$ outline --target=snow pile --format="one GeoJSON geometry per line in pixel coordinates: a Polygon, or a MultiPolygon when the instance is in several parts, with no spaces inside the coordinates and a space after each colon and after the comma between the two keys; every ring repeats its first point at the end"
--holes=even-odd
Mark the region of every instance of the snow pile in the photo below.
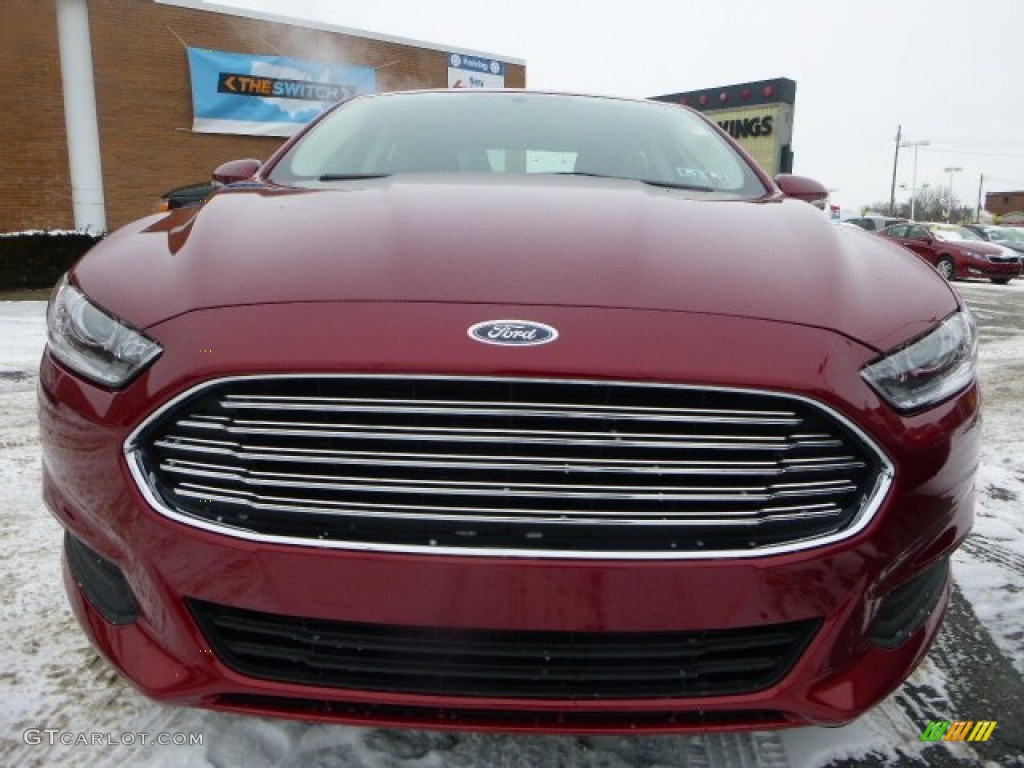
{"type": "Polygon", "coordinates": [[[36,229],[26,230],[8,232],[0,232],[0,238],[9,237],[36,236],[53,236],[76,235],[94,235],[95,233],[88,229],[77,230],[61,229],[42,230],[36,229]]]}

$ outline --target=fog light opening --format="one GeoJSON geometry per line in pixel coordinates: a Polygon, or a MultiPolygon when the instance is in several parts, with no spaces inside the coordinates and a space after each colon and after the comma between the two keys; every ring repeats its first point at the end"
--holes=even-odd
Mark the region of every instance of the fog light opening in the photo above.
{"type": "Polygon", "coordinates": [[[71,534],[65,531],[65,550],[69,566],[76,583],[89,601],[110,624],[119,625],[133,623],[138,617],[139,611],[137,602],[124,575],[118,567],[97,553],[71,534]]]}
{"type": "Polygon", "coordinates": [[[870,638],[873,643],[883,648],[892,649],[902,644],[918,629],[923,625],[938,604],[949,576],[949,558],[944,558],[915,578],[890,592],[882,602],[870,633],[870,638]]]}

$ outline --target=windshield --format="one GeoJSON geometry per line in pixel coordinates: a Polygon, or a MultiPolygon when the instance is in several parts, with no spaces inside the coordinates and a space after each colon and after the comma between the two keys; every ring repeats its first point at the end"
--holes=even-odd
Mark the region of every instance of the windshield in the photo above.
{"type": "Polygon", "coordinates": [[[761,197],[768,191],[748,164],[712,126],[690,111],[671,105],[604,98],[506,92],[428,92],[382,95],[355,99],[332,112],[299,140],[269,172],[269,180],[283,184],[323,187],[355,178],[409,173],[566,174],[633,179],[652,184],[685,188],[719,197],[761,197]]]}
{"type": "Polygon", "coordinates": [[[985,239],[972,231],[962,227],[933,227],[931,230],[933,234],[938,240],[945,241],[982,241],[985,239]]]}

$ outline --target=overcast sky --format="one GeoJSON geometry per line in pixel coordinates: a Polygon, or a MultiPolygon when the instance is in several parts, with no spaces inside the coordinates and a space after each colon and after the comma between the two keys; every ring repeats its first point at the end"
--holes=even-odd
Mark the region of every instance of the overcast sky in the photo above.
{"type": "MultiPolygon", "coordinates": [[[[864,0],[854,3],[829,0],[632,0],[625,2],[570,0],[467,1],[455,0],[217,0],[237,6],[526,60],[528,87],[642,97],[783,76],[797,81],[794,136],[795,172],[817,178],[834,191],[831,198],[851,214],[863,204],[888,199],[897,127],[901,123],[906,140],[931,140],[931,146],[919,150],[917,184],[949,186],[948,166],[964,169],[953,177],[954,194],[973,207],[982,173],[985,191],[1023,190],[1024,181],[1024,0],[864,0]]],[[[897,199],[908,199],[912,182],[913,150],[902,150],[897,177],[897,199]]]]}

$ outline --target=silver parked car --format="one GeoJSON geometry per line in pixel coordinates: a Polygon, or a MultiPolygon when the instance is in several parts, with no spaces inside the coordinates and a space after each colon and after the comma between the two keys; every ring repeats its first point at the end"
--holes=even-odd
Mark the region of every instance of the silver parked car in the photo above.
{"type": "Polygon", "coordinates": [[[904,223],[908,221],[908,219],[900,217],[870,216],[863,216],[844,220],[846,222],[860,227],[868,231],[874,232],[878,232],[893,224],[904,223]]]}
{"type": "Polygon", "coordinates": [[[1024,228],[976,224],[965,225],[965,227],[988,241],[1014,250],[1020,253],[1024,253],[1024,228]]]}

